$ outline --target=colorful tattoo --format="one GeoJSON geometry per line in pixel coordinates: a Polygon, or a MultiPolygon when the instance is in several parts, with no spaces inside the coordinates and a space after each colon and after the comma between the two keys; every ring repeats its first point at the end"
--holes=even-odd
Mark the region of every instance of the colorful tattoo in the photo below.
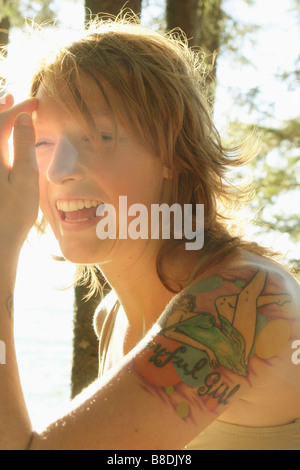
{"type": "Polygon", "coordinates": [[[160,395],[163,399],[162,392],[168,397],[177,396],[176,412],[182,419],[190,415],[190,400],[179,400],[182,383],[196,389],[196,396],[205,398],[205,407],[212,410],[218,405],[226,405],[228,401],[240,388],[239,383],[232,387],[228,372],[232,372],[245,379],[248,375],[249,358],[255,355],[262,359],[269,359],[280,353],[290,339],[289,321],[278,319],[270,321],[265,316],[258,312],[259,308],[272,304],[280,306],[292,301],[291,296],[287,294],[275,294],[263,295],[267,278],[267,271],[259,269],[247,284],[241,278],[232,283],[240,291],[231,295],[218,295],[213,299],[214,311],[196,311],[196,294],[209,292],[210,297],[215,289],[221,291],[224,279],[220,276],[212,276],[198,282],[186,290],[185,294],[175,302],[165,316],[161,331],[136,360],[136,368],[145,381],[145,386],[160,387],[160,395]]]}

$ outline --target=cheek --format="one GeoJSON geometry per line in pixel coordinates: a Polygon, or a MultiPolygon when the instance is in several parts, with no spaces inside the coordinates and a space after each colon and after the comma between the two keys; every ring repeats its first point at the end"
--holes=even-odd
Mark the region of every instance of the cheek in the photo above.
{"type": "Polygon", "coordinates": [[[53,218],[52,211],[49,203],[47,187],[48,187],[46,177],[42,174],[40,174],[39,178],[39,182],[40,202],[40,208],[50,224],[53,218]]]}
{"type": "Polygon", "coordinates": [[[123,178],[124,185],[128,192],[128,195],[132,197],[133,203],[143,203],[148,206],[152,203],[158,203],[160,202],[163,186],[163,182],[162,167],[154,162],[154,163],[146,161],[144,165],[139,164],[129,173],[128,178],[123,178]]]}
{"type": "Polygon", "coordinates": [[[45,156],[41,157],[37,151],[37,163],[40,176],[46,176],[47,174],[48,168],[50,164],[51,160],[51,157],[49,156],[46,158],[45,156]]]}

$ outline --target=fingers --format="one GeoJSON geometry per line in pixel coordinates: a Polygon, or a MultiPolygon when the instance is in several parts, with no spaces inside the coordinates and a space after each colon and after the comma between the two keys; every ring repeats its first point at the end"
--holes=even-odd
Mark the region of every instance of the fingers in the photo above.
{"type": "MultiPolygon", "coordinates": [[[[9,137],[16,118],[20,113],[33,113],[37,108],[38,104],[38,100],[35,98],[30,98],[16,105],[17,106],[10,107],[13,99],[12,95],[6,95],[7,99],[7,104],[3,104],[2,106],[7,107],[3,113],[0,112],[0,141],[6,141],[9,137]]],[[[0,106],[0,111],[2,110],[0,106]]]]}
{"type": "Polygon", "coordinates": [[[38,214],[39,198],[39,190],[37,165],[35,159],[35,134],[32,119],[30,113],[20,113],[16,118],[14,124],[13,140],[14,150],[14,162],[9,171],[5,170],[2,166],[0,174],[1,212],[0,210],[2,231],[3,219],[7,236],[10,236],[12,241],[20,246],[24,241],[38,214]]]}
{"type": "Polygon", "coordinates": [[[0,112],[6,111],[7,109],[11,108],[14,104],[14,98],[12,94],[9,93],[0,98],[0,112]]]}
{"type": "MultiPolygon", "coordinates": [[[[12,127],[15,120],[19,114],[24,113],[33,113],[37,108],[38,104],[38,100],[35,98],[30,98],[6,110],[5,115],[5,120],[9,123],[10,127],[12,127]]],[[[1,116],[0,119],[1,121],[1,116]]]]}
{"type": "MultiPolygon", "coordinates": [[[[7,131],[5,135],[4,129],[3,132],[0,132],[0,138],[1,152],[0,150],[1,157],[1,161],[6,169],[10,168],[9,156],[9,152],[7,140],[8,140],[7,131]]],[[[4,96],[0,98],[0,113],[1,113],[7,110],[12,107],[13,107],[14,103],[14,98],[12,94],[9,93],[4,95],[4,96]]]]}
{"type": "Polygon", "coordinates": [[[13,181],[20,178],[29,179],[35,178],[38,172],[35,155],[35,133],[32,121],[31,115],[27,113],[22,113],[17,116],[14,125],[13,141],[14,147],[14,162],[12,176],[13,181]]]}

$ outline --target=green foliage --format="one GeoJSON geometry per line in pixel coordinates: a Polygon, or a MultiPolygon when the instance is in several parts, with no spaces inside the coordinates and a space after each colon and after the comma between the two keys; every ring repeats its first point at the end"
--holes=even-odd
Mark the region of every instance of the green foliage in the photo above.
{"type": "MultiPolygon", "coordinates": [[[[299,212],[300,200],[300,117],[286,121],[280,127],[256,126],[255,133],[260,142],[260,150],[257,156],[250,165],[251,176],[255,182],[256,194],[251,204],[251,208],[255,217],[258,236],[263,239],[265,234],[284,234],[288,237],[289,243],[293,243],[295,248],[286,260],[294,270],[300,271],[300,253],[298,248],[300,240],[300,216],[299,212]]],[[[243,140],[247,136],[253,132],[253,126],[237,121],[231,123],[230,134],[243,140]]],[[[242,178],[245,174],[240,173],[237,177],[242,178]]]]}
{"type": "MultiPolygon", "coordinates": [[[[281,120],[276,107],[276,99],[280,93],[279,88],[274,87],[274,99],[269,101],[265,97],[263,93],[263,87],[258,83],[245,91],[245,87],[232,86],[228,90],[233,104],[228,133],[237,141],[242,141],[254,132],[260,143],[259,153],[245,172],[240,172],[238,178],[245,176],[252,177],[256,187],[256,195],[251,204],[257,228],[255,235],[257,241],[272,240],[280,241],[280,250],[286,254],[286,260],[288,264],[300,273],[300,215],[299,211],[300,203],[300,118],[299,114],[288,120],[281,120]]],[[[222,42],[222,53],[228,58],[232,55],[234,66],[239,60],[239,65],[244,68],[247,74],[247,64],[250,75],[255,68],[255,58],[247,57],[243,58],[243,53],[238,49],[244,39],[251,40],[251,44],[255,46],[256,32],[260,30],[259,25],[251,25],[248,29],[247,25],[237,24],[237,28],[233,27],[233,34],[229,36],[229,43],[222,42]],[[234,36],[240,32],[240,40],[235,43],[234,36]]],[[[273,72],[274,82],[279,85],[283,93],[294,92],[298,89],[300,73],[300,54],[299,45],[295,43],[288,46],[296,50],[294,66],[289,65],[289,69],[285,70],[278,55],[278,64],[277,71],[273,72]]],[[[290,0],[286,10],[288,15],[292,15],[295,22],[299,18],[300,0],[290,0]]],[[[235,27],[235,21],[228,17],[225,32],[231,24],[235,27]]],[[[269,54],[275,54],[277,49],[271,50],[269,54]]],[[[255,47],[258,52],[260,47],[255,47]]],[[[257,22],[261,21],[258,16],[257,22]]]]}
{"type": "Polygon", "coordinates": [[[212,1],[204,0],[200,0],[199,3],[200,19],[201,17],[200,26],[200,32],[199,43],[200,47],[205,46],[206,52],[212,53],[215,51],[219,51],[222,38],[222,34],[224,30],[224,24],[225,16],[224,12],[221,7],[222,0],[216,0],[212,1]]]}
{"type": "Polygon", "coordinates": [[[24,25],[24,18],[33,19],[38,23],[41,23],[52,19],[54,15],[53,0],[34,0],[33,2],[28,0],[24,1],[18,0],[0,0],[0,22],[4,17],[9,17],[11,26],[20,27],[24,25]]]}

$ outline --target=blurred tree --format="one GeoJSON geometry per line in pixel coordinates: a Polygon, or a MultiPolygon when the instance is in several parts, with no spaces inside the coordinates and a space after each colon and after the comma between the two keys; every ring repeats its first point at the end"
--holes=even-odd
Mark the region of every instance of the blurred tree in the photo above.
{"type": "Polygon", "coordinates": [[[0,47],[4,49],[5,56],[6,54],[6,48],[9,42],[9,32],[11,24],[10,15],[10,13],[8,9],[8,5],[9,1],[7,0],[0,0],[0,47]]]}
{"type": "MultiPolygon", "coordinates": [[[[53,0],[34,0],[36,2],[16,0],[0,0],[0,50],[4,56],[7,56],[7,49],[9,42],[9,36],[11,28],[16,27],[22,27],[24,24],[24,18],[31,20],[35,20],[35,22],[40,23],[46,21],[50,21],[53,17],[54,13],[53,4],[53,0]]],[[[5,84],[5,79],[0,77],[1,90],[5,84]]]]}
{"type": "Polygon", "coordinates": [[[2,16],[0,20],[0,48],[3,48],[4,53],[6,56],[6,49],[8,45],[9,41],[9,32],[11,23],[10,22],[10,18],[7,16],[2,16]]]}
{"type": "MultiPolygon", "coordinates": [[[[98,351],[98,340],[93,327],[93,322],[94,316],[101,299],[100,293],[94,295],[90,297],[86,298],[89,293],[87,284],[75,285],[74,309],[73,330],[73,352],[71,378],[71,398],[73,398],[96,379],[98,375],[99,364],[98,351]]],[[[105,284],[105,280],[99,271],[98,278],[99,282],[102,286],[104,297],[110,290],[109,286],[105,284]]]]}
{"type": "Polygon", "coordinates": [[[7,37],[3,40],[2,44],[8,44],[9,40],[8,39],[10,27],[22,27],[24,24],[24,18],[31,20],[35,20],[37,23],[52,20],[55,14],[54,4],[54,0],[36,0],[32,2],[28,0],[0,0],[0,25],[3,21],[6,27],[3,28],[7,37]]]}
{"type": "Polygon", "coordinates": [[[74,310],[73,331],[73,353],[71,379],[71,398],[73,398],[83,390],[87,386],[94,381],[98,374],[98,342],[95,333],[92,328],[94,315],[100,300],[95,296],[85,303],[83,299],[87,292],[86,286],[75,286],[74,310]]]}
{"type": "MultiPolygon", "coordinates": [[[[300,238],[300,217],[299,213],[300,191],[300,137],[299,133],[300,117],[285,121],[280,127],[274,127],[259,125],[255,126],[256,132],[260,137],[261,147],[259,154],[252,163],[253,174],[255,179],[256,195],[251,204],[255,219],[256,226],[261,239],[267,234],[285,234],[288,238],[289,242],[299,246],[300,238]]],[[[231,124],[231,131],[235,136],[239,134],[242,138],[248,135],[253,130],[253,126],[236,121],[231,124]]],[[[292,269],[300,274],[300,250],[295,248],[285,261],[289,264],[292,269]]],[[[285,251],[284,245],[281,250],[285,251]]]]}
{"type": "Polygon", "coordinates": [[[201,18],[200,11],[198,3],[209,3],[197,0],[186,0],[184,3],[180,0],[167,0],[166,5],[166,23],[167,29],[171,30],[175,28],[179,28],[183,30],[187,37],[189,42],[189,46],[199,46],[200,40],[200,26],[201,18]]]}
{"type": "MultiPolygon", "coordinates": [[[[180,0],[166,0],[166,18],[165,25],[168,30],[179,28],[186,34],[189,46],[195,49],[200,49],[203,53],[207,69],[206,82],[209,88],[209,100],[212,106],[214,105],[215,93],[217,82],[217,59],[220,54],[229,53],[234,54],[235,60],[243,64],[248,64],[248,58],[242,55],[240,49],[240,44],[243,38],[251,39],[251,34],[258,30],[258,26],[254,24],[242,23],[236,20],[230,15],[224,11],[223,6],[232,0],[188,0],[184,2],[180,0]]],[[[254,0],[242,0],[247,4],[252,5],[254,0]]]]}
{"type": "MultiPolygon", "coordinates": [[[[230,90],[232,100],[235,104],[236,108],[240,107],[243,115],[247,115],[247,123],[240,120],[231,120],[229,132],[235,139],[242,140],[254,130],[260,141],[260,150],[258,155],[252,163],[252,169],[256,187],[256,195],[251,204],[252,209],[255,217],[256,235],[262,243],[266,236],[283,241],[280,249],[285,255],[285,261],[300,277],[300,217],[299,213],[300,195],[300,137],[299,133],[300,117],[297,113],[290,119],[281,121],[275,110],[276,95],[271,103],[262,98],[262,91],[259,84],[245,92],[240,92],[235,89],[230,90]],[[251,124],[251,115],[255,124],[251,124]]],[[[292,95],[299,87],[300,65],[300,50],[294,47],[294,67],[290,66],[290,70],[283,70],[279,59],[277,72],[274,72],[274,77],[289,100],[293,101],[292,95]]],[[[300,19],[300,0],[291,0],[287,5],[286,15],[291,17],[295,20],[300,19]]],[[[277,51],[270,51],[271,54],[277,51]]]]}
{"type": "Polygon", "coordinates": [[[127,8],[131,9],[136,15],[140,15],[142,6],[142,0],[85,0],[86,22],[96,15],[100,14],[118,16],[122,9],[127,8]]]}
{"type": "Polygon", "coordinates": [[[186,34],[190,48],[191,47],[201,48],[204,52],[207,66],[207,75],[206,80],[209,87],[211,104],[214,100],[216,81],[217,58],[220,48],[224,24],[225,15],[222,9],[222,0],[187,0],[183,2],[180,0],[167,0],[166,5],[166,26],[169,31],[175,28],[179,28],[186,34]]]}

